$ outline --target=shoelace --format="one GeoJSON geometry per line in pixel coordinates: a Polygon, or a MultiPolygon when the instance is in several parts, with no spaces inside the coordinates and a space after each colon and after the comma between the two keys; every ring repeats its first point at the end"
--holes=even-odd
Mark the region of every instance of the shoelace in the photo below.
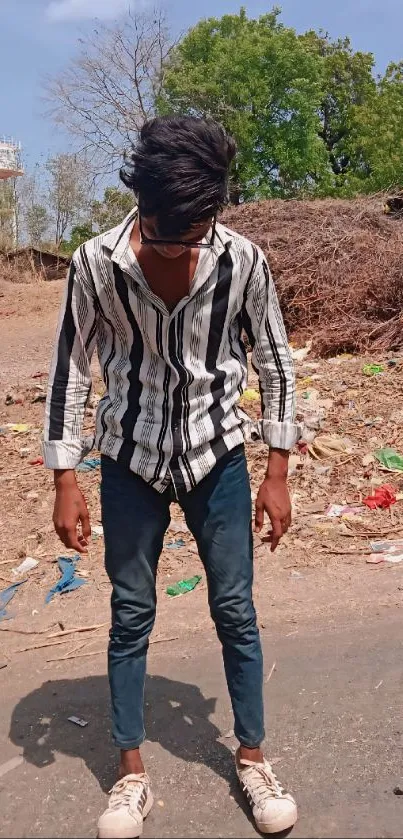
{"type": "Polygon", "coordinates": [[[128,779],[123,778],[123,779],[115,784],[111,791],[111,797],[109,803],[109,809],[118,809],[123,806],[130,806],[132,798],[137,792],[135,803],[137,805],[144,787],[145,786],[144,782],[140,780],[128,779]]]}
{"type": "Polygon", "coordinates": [[[247,781],[249,775],[252,782],[249,788],[249,791],[255,803],[260,807],[270,799],[275,798],[280,798],[284,795],[284,791],[277,778],[271,769],[268,763],[261,765],[256,765],[247,769],[243,774],[244,783],[248,787],[247,781]],[[256,774],[260,775],[260,782],[256,783],[256,774]]]}

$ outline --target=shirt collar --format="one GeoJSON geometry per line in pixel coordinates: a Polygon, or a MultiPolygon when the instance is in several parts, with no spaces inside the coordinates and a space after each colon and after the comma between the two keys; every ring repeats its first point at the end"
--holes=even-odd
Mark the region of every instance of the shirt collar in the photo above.
{"type": "MultiPolygon", "coordinates": [[[[125,218],[121,224],[104,234],[102,243],[111,253],[111,260],[119,264],[122,262],[127,253],[130,242],[131,233],[138,214],[138,209],[136,205],[125,218]]],[[[216,229],[216,237],[214,245],[211,251],[217,259],[232,243],[232,237],[227,229],[221,223],[217,222],[216,229]]]]}

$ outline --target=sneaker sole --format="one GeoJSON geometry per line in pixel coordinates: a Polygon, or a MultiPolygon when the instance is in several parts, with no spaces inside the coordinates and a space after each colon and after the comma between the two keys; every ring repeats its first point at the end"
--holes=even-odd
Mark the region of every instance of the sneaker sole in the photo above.
{"type": "MultiPolygon", "coordinates": [[[[97,839],[137,839],[142,835],[143,829],[143,824],[136,826],[134,824],[132,828],[125,830],[118,828],[114,830],[109,828],[108,829],[98,830],[97,839]]],[[[154,801],[152,793],[150,792],[143,810],[143,821],[147,818],[152,808],[154,801]]]]}
{"type": "Polygon", "coordinates": [[[262,822],[256,819],[255,822],[259,831],[264,834],[270,834],[279,833],[291,829],[296,824],[298,816],[296,807],[294,814],[287,814],[287,817],[283,816],[277,818],[269,823],[262,822]]]}

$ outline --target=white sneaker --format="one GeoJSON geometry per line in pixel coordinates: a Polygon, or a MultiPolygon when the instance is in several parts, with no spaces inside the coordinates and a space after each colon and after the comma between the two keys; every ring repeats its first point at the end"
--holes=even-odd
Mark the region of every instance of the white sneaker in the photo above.
{"type": "Polygon", "coordinates": [[[150,787],[150,778],[145,774],[129,774],[115,784],[110,793],[109,806],[99,819],[98,826],[98,839],[135,839],[141,836],[143,829],[143,821],[149,813],[153,804],[153,798],[150,787]]]}
{"type": "Polygon", "coordinates": [[[256,763],[241,759],[237,752],[236,761],[236,770],[242,788],[251,806],[256,825],[259,831],[264,834],[275,833],[290,829],[297,822],[297,806],[294,798],[283,790],[274,773],[271,766],[266,760],[262,763],[256,763]]]}

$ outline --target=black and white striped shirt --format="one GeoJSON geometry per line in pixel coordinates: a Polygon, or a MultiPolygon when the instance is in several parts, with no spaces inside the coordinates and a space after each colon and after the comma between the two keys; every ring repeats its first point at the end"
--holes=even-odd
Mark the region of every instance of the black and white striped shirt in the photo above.
{"type": "Polygon", "coordinates": [[[253,348],[253,362],[259,372],[263,412],[258,433],[269,446],[289,450],[299,437],[299,426],[294,423],[295,385],[292,362],[274,285],[263,253],[246,239],[218,223],[215,247],[201,251],[189,295],[181,300],[171,314],[161,300],[151,292],[129,243],[136,214],[135,209],[118,227],[87,242],[73,256],[61,312],[48,389],[43,450],[46,467],[54,469],[74,469],[83,457],[85,444],[80,434],[91,383],[90,361],[96,346],[106,390],[98,408],[95,443],[101,452],[127,466],[162,493],[171,479],[177,487],[189,490],[208,474],[222,455],[249,437],[248,419],[237,403],[247,382],[247,360],[240,332],[244,329],[253,348]]]}

